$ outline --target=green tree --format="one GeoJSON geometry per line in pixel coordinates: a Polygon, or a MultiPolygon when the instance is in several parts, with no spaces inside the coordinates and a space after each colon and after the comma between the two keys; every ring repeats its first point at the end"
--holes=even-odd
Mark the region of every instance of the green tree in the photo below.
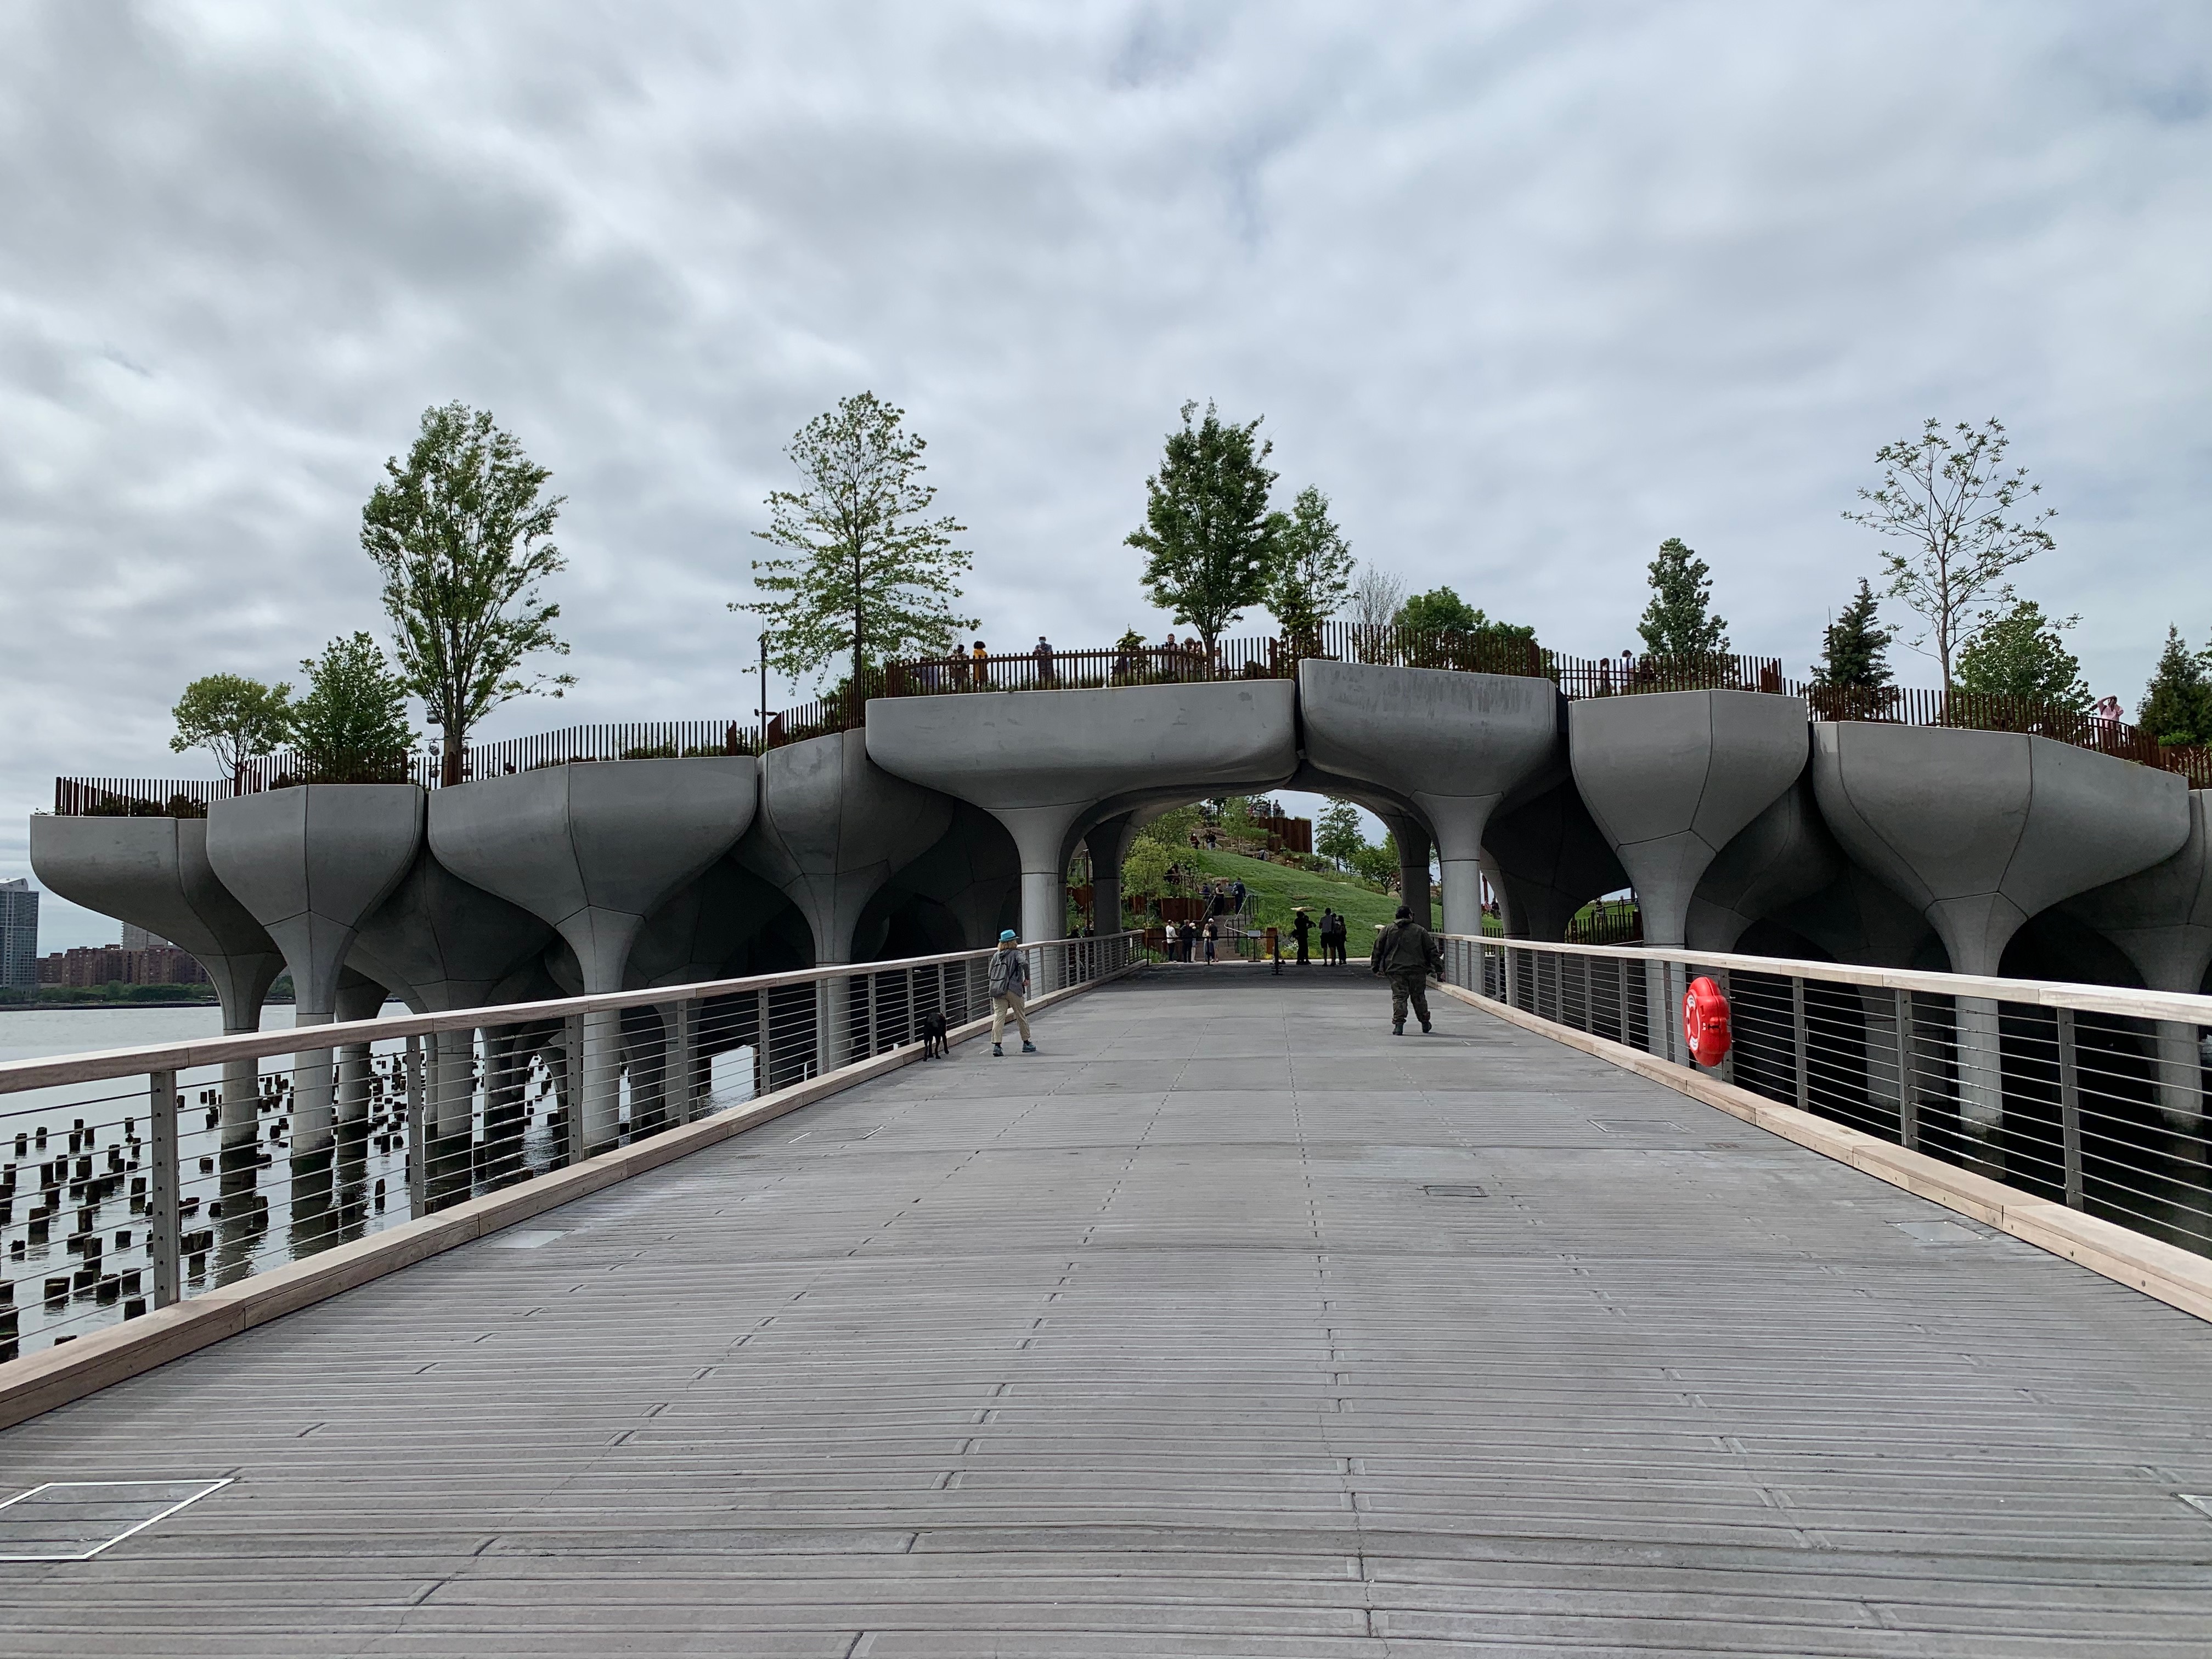
{"type": "Polygon", "coordinates": [[[1483,614],[1468,605],[1450,586],[1441,586],[1428,592],[1409,595],[1393,618],[1398,627],[1416,632],[1448,631],[1468,632],[1480,625],[1483,614]]]}
{"type": "Polygon", "coordinates": [[[1710,614],[1710,568],[1680,538],[1669,538],[1662,544],[1647,572],[1652,597],[1638,626],[1647,653],[1670,658],[1702,657],[1728,653],[1729,644],[1724,619],[1710,614]]]}
{"type": "Polygon", "coordinates": [[[1866,579],[1861,578],[1856,594],[1824,632],[1822,661],[1813,667],[1813,684],[1822,689],[1869,690],[1889,685],[1893,677],[1885,654],[1895,635],[1878,623],[1878,601],[1866,579]]]}
{"type": "Polygon", "coordinates": [[[2063,631],[2075,625],[2079,618],[2047,619],[2034,601],[2021,601],[1984,624],[1959,653],[1955,689],[1970,694],[2002,696],[2079,712],[2087,712],[2094,701],[2080,674],[2080,660],[2063,647],[2063,631]]]}
{"type": "Polygon", "coordinates": [[[1316,848],[1322,856],[1330,859],[1339,869],[1347,868],[1366,843],[1358,810],[1350,802],[1331,799],[1324,808],[1316,826],[1316,848]]]}
{"type": "Polygon", "coordinates": [[[551,629],[560,607],[540,599],[537,585],[565,567],[550,537],[564,498],[541,495],[550,472],[530,461],[514,436],[496,428],[491,415],[456,402],[425,410],[405,464],[393,457],[362,513],[362,544],[384,580],[383,602],[393,624],[395,654],[401,683],[425,704],[428,721],[442,733],[444,782],[464,779],[467,736],[490,710],[517,696],[542,691],[558,698],[574,679],[568,674],[522,678],[520,665],[532,653],[566,654],[569,648],[551,629]]]}
{"type": "Polygon", "coordinates": [[[1354,563],[1350,547],[1330,517],[1328,497],[1310,485],[1298,493],[1291,513],[1271,514],[1276,556],[1267,601],[1286,635],[1303,648],[1316,648],[1320,626],[1343,608],[1352,597],[1354,563]]]}
{"type": "Polygon", "coordinates": [[[1364,844],[1352,858],[1352,867],[1356,873],[1376,886],[1388,890],[1396,885],[1401,874],[1399,853],[1394,833],[1387,833],[1381,845],[1364,844]]]}
{"type": "Polygon", "coordinates": [[[752,562],[756,586],[769,598],[729,606],[763,616],[769,623],[769,661],[788,676],[816,675],[839,654],[849,658],[855,687],[864,687],[869,666],[910,655],[944,655],[977,619],[955,615],[951,605],[963,596],[958,579],[972,568],[972,554],[952,543],[966,528],[950,517],[928,520],[936,489],[920,481],[926,440],[903,428],[904,410],[866,391],[842,398],[836,409],[813,418],[796,434],[785,452],[802,477],[801,488],[769,494],[770,528],[752,533],[789,555],[752,562]]]}
{"type": "Polygon", "coordinates": [[[1901,599],[1928,623],[1928,631],[1909,643],[1917,649],[1932,640],[1947,697],[1955,684],[1954,668],[1976,633],[2015,599],[2005,574],[2056,544],[2045,527],[2056,511],[2013,517],[2021,504],[2040,493],[2040,484],[2028,484],[2025,466],[2005,471],[2002,463],[2009,441],[2001,422],[1992,418],[1978,429],[1959,422],[1949,435],[1930,417],[1919,435],[1885,444],[1875,454],[1885,472],[1879,488],[1857,491],[1867,507],[1843,516],[1907,546],[1884,555],[1891,596],[1901,599]]]}
{"type": "Polygon", "coordinates": [[[1209,401],[1202,423],[1193,426],[1194,401],[1181,406],[1182,429],[1168,434],[1162,465],[1147,481],[1146,524],[1124,540],[1147,556],[1142,579],[1154,604],[1171,611],[1175,621],[1198,628],[1210,661],[1220,634],[1246,610],[1265,600],[1277,561],[1267,494],[1277,476],[1263,465],[1273,445],[1257,437],[1260,418],[1243,425],[1222,422],[1209,401]]]}
{"type": "Polygon", "coordinates": [[[241,785],[246,762],[274,751],[284,740],[290,725],[289,684],[282,683],[272,687],[246,677],[217,673],[195,680],[187,686],[172,712],[178,728],[169,744],[174,753],[204,747],[236,786],[241,785]]]}
{"type": "Polygon", "coordinates": [[[304,781],[365,782],[398,781],[406,776],[406,757],[416,740],[405,715],[409,688],[368,634],[359,632],[331,641],[319,658],[301,661],[307,689],[291,710],[290,741],[301,765],[304,781]]]}
{"type": "Polygon", "coordinates": [[[2212,744],[2212,648],[2203,653],[2190,652],[2176,628],[2170,625],[2167,641],[2138,709],[2137,722],[2161,744],[2187,745],[2212,744]]]}

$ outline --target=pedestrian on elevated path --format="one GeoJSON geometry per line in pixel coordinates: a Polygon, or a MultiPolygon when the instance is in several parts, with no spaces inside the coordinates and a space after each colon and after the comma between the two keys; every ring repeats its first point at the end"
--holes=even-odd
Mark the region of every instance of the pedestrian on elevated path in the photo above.
{"type": "Polygon", "coordinates": [[[998,948],[988,962],[988,987],[992,1004],[992,1053],[994,1057],[1003,1057],[1002,1040],[1009,1015],[1016,1021],[1024,1053],[1036,1053],[1026,1017],[1025,1000],[1030,984],[1028,963],[1019,951],[1015,931],[1002,930],[998,948]]]}
{"type": "Polygon", "coordinates": [[[1413,921],[1410,908],[1401,905],[1393,923],[1380,931],[1370,961],[1371,972],[1389,978],[1391,988],[1393,1036],[1402,1035],[1408,1002],[1419,1019],[1422,1032],[1432,1030],[1425,993],[1426,981],[1432,973],[1441,973],[1443,960],[1440,946],[1429,929],[1413,921]]]}

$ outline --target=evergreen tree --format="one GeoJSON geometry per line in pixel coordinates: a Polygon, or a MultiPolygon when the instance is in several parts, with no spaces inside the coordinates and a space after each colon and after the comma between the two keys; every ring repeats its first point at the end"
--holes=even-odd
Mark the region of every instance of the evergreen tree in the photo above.
{"type": "Polygon", "coordinates": [[[1268,492],[1277,475],[1264,465],[1273,445],[1256,437],[1259,418],[1244,424],[1222,422],[1211,402],[1202,422],[1193,425],[1194,401],[1181,406],[1182,430],[1169,433],[1160,468],[1147,482],[1146,526],[1128,534],[1124,542],[1147,555],[1142,579],[1154,604],[1171,611],[1176,622],[1198,628],[1210,659],[1221,633],[1246,610],[1264,601],[1278,563],[1275,538],[1279,518],[1267,511],[1268,492]]]}
{"type": "Polygon", "coordinates": [[[1889,685],[1893,677],[1885,654],[1894,636],[1893,631],[1878,625],[1878,601],[1866,579],[1862,579],[1856,595],[1824,633],[1823,660],[1813,668],[1813,684],[1822,689],[1870,690],[1889,685]]]}
{"type": "Polygon", "coordinates": [[[2162,744],[2212,744],[2212,647],[2203,653],[2190,653],[2175,627],[2170,626],[2167,641],[2137,712],[2137,722],[2162,744]]]}
{"type": "Polygon", "coordinates": [[[416,741],[404,714],[408,688],[368,633],[332,640],[319,658],[301,661],[308,689],[291,708],[289,738],[307,781],[364,782],[404,781],[407,755],[416,741]]]}
{"type": "Polygon", "coordinates": [[[962,597],[957,578],[972,566],[972,555],[952,545],[964,528],[950,518],[924,519],[936,491],[918,480],[926,440],[902,428],[903,411],[864,390],[811,421],[795,435],[785,452],[803,477],[801,489],[773,491],[767,499],[772,525],[753,534],[792,555],[754,562],[755,585],[767,598],[728,607],[762,615],[769,623],[769,661],[793,678],[817,672],[840,654],[849,657],[857,689],[870,665],[910,653],[943,655],[976,619],[953,615],[950,604],[962,597]]]}
{"type": "Polygon", "coordinates": [[[2080,659],[2064,649],[2062,631],[2075,625],[2079,618],[2046,618],[2035,601],[2020,601],[1982,626],[1959,655],[1954,682],[1957,690],[1971,694],[2001,696],[2085,713],[2094,702],[2080,674],[2080,659]]]}
{"type": "Polygon", "coordinates": [[[1656,657],[1691,658],[1725,653],[1729,649],[1725,619],[1710,614],[1710,568],[1679,538],[1669,538],[1660,545],[1657,556],[1647,568],[1652,597],[1638,626],[1647,652],[1656,657]]]}

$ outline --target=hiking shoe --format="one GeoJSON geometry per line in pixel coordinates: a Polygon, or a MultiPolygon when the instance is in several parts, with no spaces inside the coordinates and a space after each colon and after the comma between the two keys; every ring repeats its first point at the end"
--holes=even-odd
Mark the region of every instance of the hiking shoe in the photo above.
{"type": "Polygon", "coordinates": [[[1025,1041],[1022,1046],[1022,1051],[1025,1054],[1034,1054],[1038,1052],[1035,1044],[1025,1041]]]}
{"type": "Polygon", "coordinates": [[[1401,1022],[1392,1026],[1392,1036],[1403,1036],[1403,1026],[1401,1022]]]}
{"type": "Polygon", "coordinates": [[[1428,1022],[1424,1021],[1421,1024],[1420,1029],[1423,1034],[1430,1034],[1432,1030],[1432,1025],[1428,1022]]]}
{"type": "Polygon", "coordinates": [[[991,1051],[994,1057],[1003,1057],[1005,1053],[1001,1045],[994,1043],[991,1051]]]}

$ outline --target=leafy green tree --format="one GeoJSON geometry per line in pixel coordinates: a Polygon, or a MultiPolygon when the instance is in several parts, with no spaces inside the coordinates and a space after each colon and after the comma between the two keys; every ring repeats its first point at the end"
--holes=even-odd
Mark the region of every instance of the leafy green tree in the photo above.
{"type": "Polygon", "coordinates": [[[1165,890],[1168,871],[1175,858],[1174,850],[1156,838],[1140,834],[1131,836],[1124,852],[1121,875],[1124,893],[1131,897],[1158,895],[1165,890]]]}
{"type": "Polygon", "coordinates": [[[1956,690],[1971,694],[2002,696],[2077,712],[2087,712],[2094,700],[2081,677],[2079,659],[2063,647],[2063,631],[2075,625],[2079,618],[2047,619],[2034,601],[2021,601],[1983,625],[1961,651],[1957,666],[1956,690]]]}
{"type": "Polygon", "coordinates": [[[2167,641],[2138,709],[2137,722],[2161,744],[2186,745],[2212,743],[2212,648],[2203,653],[2190,652],[2176,628],[2170,626],[2167,641]]]}
{"type": "Polygon", "coordinates": [[[730,610],[762,615],[769,623],[769,661],[790,677],[817,674],[839,654],[850,659],[853,684],[865,689],[869,665],[914,655],[944,655],[977,619],[956,615],[951,606],[963,596],[958,579],[972,568],[972,554],[952,543],[966,528],[950,517],[927,519],[936,488],[921,482],[926,440],[903,428],[904,410],[866,391],[848,397],[800,428],[785,451],[802,477],[801,488],[769,494],[770,528],[753,533],[789,555],[752,562],[756,586],[768,599],[731,604],[730,610]]]}
{"type": "Polygon", "coordinates": [[[1247,609],[1264,602],[1276,566],[1275,522],[1268,512],[1268,492],[1277,475],[1264,465],[1273,443],[1257,438],[1260,418],[1242,425],[1222,422],[1210,401],[1202,422],[1193,426],[1194,401],[1181,406],[1182,429],[1167,434],[1163,464],[1147,481],[1146,524],[1124,540],[1147,556],[1142,579],[1153,602],[1200,631],[1210,660],[1221,633],[1247,609]]]}
{"type": "Polygon", "coordinates": [[[1479,626],[1482,614],[1469,605],[1449,586],[1407,597],[1393,620],[1401,628],[1417,632],[1445,631],[1466,632],[1479,626]]]}
{"type": "Polygon", "coordinates": [[[1449,633],[1466,635],[1485,641],[1534,641],[1534,628],[1492,620],[1481,608],[1469,606],[1449,585],[1407,598],[1392,619],[1399,628],[1415,633],[1449,633]]]}
{"type": "Polygon", "coordinates": [[[319,658],[301,661],[307,690],[292,708],[289,738],[307,781],[385,782],[405,778],[407,756],[416,740],[406,717],[407,685],[368,634],[358,632],[331,641],[319,658]]]}
{"type": "Polygon", "coordinates": [[[362,544],[384,580],[383,603],[392,622],[398,674],[408,692],[423,700],[428,722],[442,733],[444,782],[464,779],[467,736],[492,709],[517,696],[544,691],[557,698],[574,680],[569,674],[523,678],[520,665],[532,653],[566,654],[569,648],[551,629],[560,608],[542,599],[536,585],[565,568],[551,535],[564,497],[541,495],[550,472],[530,461],[513,435],[496,428],[491,415],[456,402],[427,410],[404,465],[394,457],[362,512],[362,544]]]}
{"type": "Polygon", "coordinates": [[[1339,869],[1349,868],[1353,860],[1367,843],[1358,809],[1350,802],[1331,799],[1324,808],[1316,826],[1316,848],[1321,855],[1332,860],[1339,869]]]}
{"type": "Polygon", "coordinates": [[[198,679],[188,684],[172,712],[178,728],[169,744],[174,753],[204,747],[236,786],[242,784],[246,763],[274,751],[284,740],[290,726],[289,684],[282,683],[272,687],[246,677],[217,673],[198,679]]]}
{"type": "Polygon", "coordinates": [[[1879,488],[1857,491],[1867,507],[1843,517],[1906,544],[1905,551],[1884,553],[1891,596],[1901,599],[1927,622],[1929,630],[1909,642],[1917,649],[1932,640],[1947,697],[1957,682],[1954,671],[1975,634],[2015,600],[2005,574],[2056,544],[2045,526],[2056,514],[2052,508],[2031,516],[2014,516],[2021,504],[2039,493],[2040,484],[2028,484],[2026,467],[2002,468],[2009,441],[2002,423],[1993,418],[1977,429],[1960,422],[1948,436],[1932,417],[1917,435],[1883,445],[1875,457],[1885,471],[1879,488]]]}
{"type": "Polygon", "coordinates": [[[1869,690],[1889,685],[1893,676],[1885,654],[1894,636],[1893,631],[1879,625],[1878,601],[1866,579],[1861,579],[1856,594],[1824,632],[1822,661],[1813,669],[1813,684],[1822,689],[1869,690]]]}
{"type": "Polygon", "coordinates": [[[1291,513],[1271,514],[1276,559],[1266,601],[1290,640],[1307,647],[1316,643],[1321,625],[1344,607],[1352,598],[1353,561],[1350,547],[1330,517],[1328,497],[1310,485],[1298,493],[1291,513]]]}
{"type": "Polygon", "coordinates": [[[1355,873],[1374,884],[1387,890],[1395,885],[1401,874],[1399,854],[1394,834],[1387,833],[1381,845],[1364,844],[1352,858],[1352,866],[1355,873]]]}
{"type": "Polygon", "coordinates": [[[1662,544],[1647,572],[1652,597],[1638,626],[1647,653],[1656,656],[1675,658],[1710,656],[1729,652],[1725,619],[1710,614],[1710,568],[1679,538],[1669,538],[1662,544]]]}

